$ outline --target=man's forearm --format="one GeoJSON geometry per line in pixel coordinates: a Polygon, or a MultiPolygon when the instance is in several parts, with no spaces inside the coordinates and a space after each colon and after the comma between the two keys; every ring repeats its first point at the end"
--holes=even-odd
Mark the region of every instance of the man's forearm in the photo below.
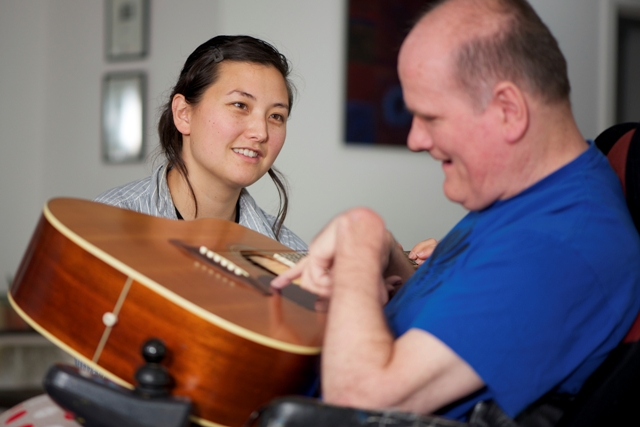
{"type": "Polygon", "coordinates": [[[381,272],[385,243],[384,225],[379,218],[365,212],[361,215],[347,216],[340,226],[335,259],[333,268],[334,288],[330,307],[323,352],[323,395],[327,401],[340,404],[366,406],[377,406],[376,399],[367,393],[376,387],[375,382],[379,372],[383,371],[390,359],[393,347],[393,338],[387,327],[382,310],[383,300],[380,293],[383,289],[381,272]]]}

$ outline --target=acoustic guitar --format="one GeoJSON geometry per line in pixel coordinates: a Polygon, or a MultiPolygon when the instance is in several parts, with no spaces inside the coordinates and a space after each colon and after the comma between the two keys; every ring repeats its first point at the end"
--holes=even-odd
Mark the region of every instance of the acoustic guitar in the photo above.
{"type": "Polygon", "coordinates": [[[193,421],[206,426],[238,426],[243,424],[252,412],[276,396],[305,393],[316,378],[326,315],[314,310],[314,296],[293,285],[280,292],[271,289],[268,284],[275,274],[261,265],[283,265],[282,260],[296,255],[293,251],[274,240],[234,223],[212,219],[177,221],[159,218],[85,200],[60,198],[47,203],[11,286],[9,298],[16,311],[34,328],[71,355],[113,381],[132,388],[136,369],[144,363],[140,351],[144,342],[153,336],[166,344],[168,354],[163,363],[175,380],[174,395],[187,396],[193,401],[193,421]]]}

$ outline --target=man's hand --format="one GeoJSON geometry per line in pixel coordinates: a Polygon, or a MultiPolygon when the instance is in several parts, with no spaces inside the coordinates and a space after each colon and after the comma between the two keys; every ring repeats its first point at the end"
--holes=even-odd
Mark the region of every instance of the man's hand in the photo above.
{"type": "Polygon", "coordinates": [[[429,238],[416,244],[411,250],[408,257],[413,260],[420,266],[425,260],[429,258],[435,249],[437,245],[437,241],[433,238],[429,238]]]}
{"type": "Polygon", "coordinates": [[[291,283],[294,279],[300,279],[300,286],[304,289],[326,299],[331,297],[333,286],[333,279],[331,274],[331,270],[334,261],[336,248],[336,226],[341,217],[337,217],[325,227],[313,241],[309,247],[309,254],[293,267],[275,278],[271,283],[274,288],[279,289],[283,288],[291,283]]]}
{"type": "MultiPolygon", "coordinates": [[[[332,270],[334,265],[337,249],[340,243],[341,234],[350,233],[352,228],[358,224],[359,209],[353,209],[342,214],[333,219],[319,234],[312,242],[309,247],[308,255],[296,265],[274,279],[271,284],[275,289],[280,289],[288,285],[294,280],[298,279],[302,288],[319,296],[324,300],[330,299],[333,293],[334,279],[332,270]]],[[[389,232],[384,229],[384,225],[380,221],[381,227],[376,256],[369,260],[382,269],[389,263],[392,251],[402,254],[401,248],[396,248],[397,244],[389,232]]],[[[395,289],[405,277],[394,273],[390,273],[384,283],[380,280],[381,299],[385,304],[388,299],[388,289],[395,289]]],[[[345,252],[349,258],[357,257],[361,249],[358,245],[351,245],[345,252]]],[[[406,258],[402,255],[403,261],[408,265],[406,258]]],[[[364,265],[364,260],[357,263],[364,265]]]]}

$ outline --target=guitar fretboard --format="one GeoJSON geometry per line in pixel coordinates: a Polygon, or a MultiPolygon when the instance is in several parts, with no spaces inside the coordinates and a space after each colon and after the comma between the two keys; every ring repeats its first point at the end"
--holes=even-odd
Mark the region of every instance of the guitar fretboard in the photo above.
{"type": "Polygon", "coordinates": [[[274,260],[275,259],[288,266],[292,267],[296,264],[309,253],[305,251],[301,251],[297,252],[291,252],[273,253],[274,260]]]}
{"type": "MultiPolygon", "coordinates": [[[[306,251],[301,251],[297,252],[291,252],[273,253],[274,260],[275,259],[288,266],[288,267],[292,267],[296,264],[309,253],[306,251]]],[[[413,260],[408,257],[410,251],[404,251],[404,253],[412,264],[416,266],[419,265],[413,260]]]]}

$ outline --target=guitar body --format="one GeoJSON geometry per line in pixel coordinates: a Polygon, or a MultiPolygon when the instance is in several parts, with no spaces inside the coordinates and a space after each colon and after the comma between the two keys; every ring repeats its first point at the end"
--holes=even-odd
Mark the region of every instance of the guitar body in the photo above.
{"type": "Polygon", "coordinates": [[[163,362],[176,382],[172,394],[190,397],[193,403],[193,419],[201,425],[241,426],[253,411],[277,396],[307,392],[316,377],[326,314],[317,312],[268,289],[269,274],[243,256],[242,250],[273,252],[292,252],[289,248],[256,232],[227,221],[208,219],[184,222],[158,218],[89,201],[60,198],[47,203],[10,289],[11,302],[24,319],[36,329],[73,356],[114,381],[132,388],[136,369],[144,363],[140,350],[145,340],[155,337],[164,341],[169,353],[163,362]],[[220,255],[236,267],[236,272],[193,255],[188,249],[202,246],[220,255]],[[255,278],[260,278],[264,288],[256,287],[255,278]],[[238,275],[238,267],[245,275],[238,275]]]}

